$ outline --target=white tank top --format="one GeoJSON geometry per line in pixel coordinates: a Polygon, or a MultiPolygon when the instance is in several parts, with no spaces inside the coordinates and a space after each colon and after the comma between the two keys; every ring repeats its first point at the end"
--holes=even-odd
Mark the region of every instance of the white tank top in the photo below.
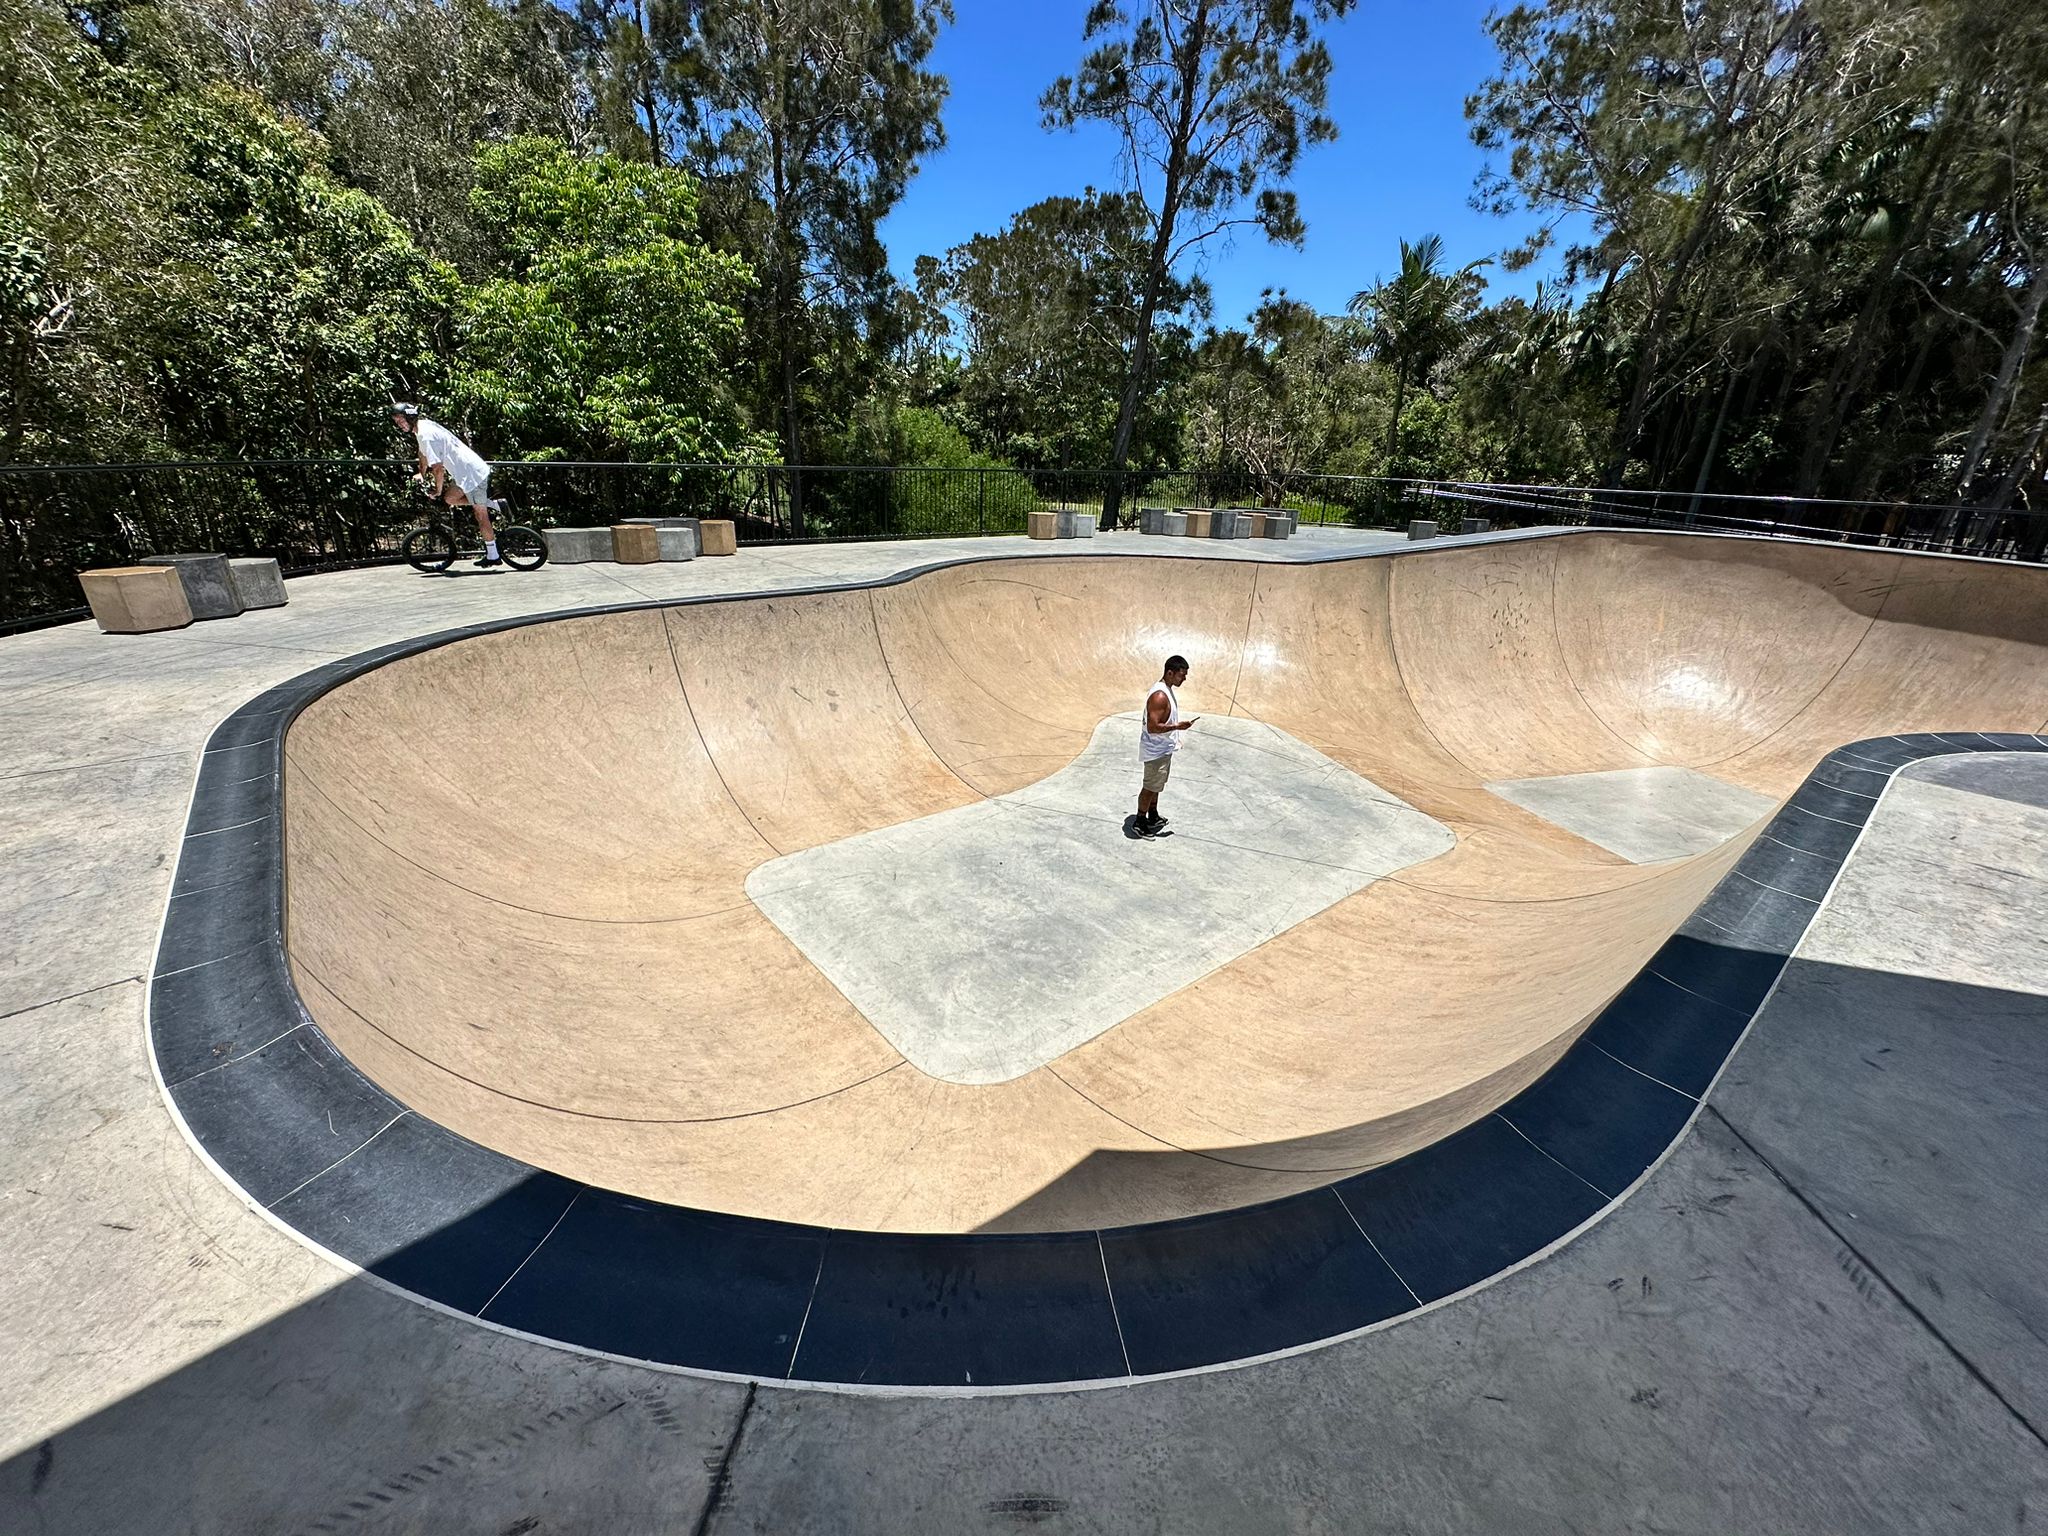
{"type": "Polygon", "coordinates": [[[1180,720],[1177,698],[1173,689],[1162,681],[1151,689],[1141,710],[1141,728],[1140,753],[1142,761],[1151,761],[1171,754],[1177,749],[1179,734],[1172,729],[1180,720]],[[1161,693],[1165,693],[1169,701],[1167,721],[1168,731],[1156,733],[1149,728],[1149,708],[1152,698],[1161,693]]]}

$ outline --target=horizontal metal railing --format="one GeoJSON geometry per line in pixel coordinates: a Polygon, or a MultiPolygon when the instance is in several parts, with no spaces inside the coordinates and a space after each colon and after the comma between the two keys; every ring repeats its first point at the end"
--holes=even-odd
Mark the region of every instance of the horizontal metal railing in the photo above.
{"type": "MultiPolygon", "coordinates": [[[[2048,515],[1953,506],[1315,474],[1262,479],[1241,472],[678,464],[528,460],[497,463],[491,489],[511,501],[516,519],[542,526],[601,526],[630,516],[687,515],[733,519],[742,544],[987,536],[1022,533],[1033,510],[1135,511],[1142,506],[1286,505],[1306,524],[1398,529],[1414,518],[1434,518],[1452,531],[1469,515],[1503,528],[1543,524],[1669,527],[1827,539],[2040,561],[2048,538],[2048,515]]],[[[275,557],[290,574],[394,561],[404,533],[420,521],[427,505],[410,481],[410,459],[296,459],[0,466],[0,631],[83,616],[76,572],[161,552],[198,549],[275,557]]]]}

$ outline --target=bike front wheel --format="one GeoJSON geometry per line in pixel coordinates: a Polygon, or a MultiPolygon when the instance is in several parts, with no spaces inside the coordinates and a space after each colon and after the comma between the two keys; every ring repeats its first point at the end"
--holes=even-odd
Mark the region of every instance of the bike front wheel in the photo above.
{"type": "Polygon", "coordinates": [[[536,529],[523,525],[509,525],[496,529],[500,553],[506,564],[518,571],[532,571],[545,564],[548,557],[548,548],[543,535],[536,529]]]}
{"type": "Polygon", "coordinates": [[[437,573],[446,571],[453,562],[457,551],[453,539],[447,531],[435,525],[429,525],[414,530],[406,536],[402,546],[403,557],[412,567],[424,573],[437,573]]]}

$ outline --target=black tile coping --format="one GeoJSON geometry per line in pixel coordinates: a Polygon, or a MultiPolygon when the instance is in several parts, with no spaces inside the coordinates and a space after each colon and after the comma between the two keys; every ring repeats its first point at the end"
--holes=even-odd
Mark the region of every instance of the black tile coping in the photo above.
{"type": "Polygon", "coordinates": [[[479,634],[571,616],[552,613],[460,629],[383,647],[267,690],[220,726],[204,755],[151,983],[150,1032],[159,1073],[189,1132],[229,1180],[306,1238],[403,1290],[453,1311],[574,1347],[670,1366],[770,1380],[962,1390],[1125,1380],[1216,1365],[1317,1343],[1390,1320],[1490,1279],[1561,1240],[1618,1200],[1678,1137],[1783,968],[1892,773],[1925,757],[2048,748],[2040,737],[1966,732],[1871,738],[1831,752],[1694,914],[1542,1079],[1481,1120],[1396,1162],[1318,1189],[1243,1209],[1098,1232],[914,1235],[831,1230],[663,1205],[584,1185],[486,1149],[414,1114],[357,1072],[309,1019],[282,958],[280,758],[284,731],[299,711],[331,688],[386,661],[479,634]]]}

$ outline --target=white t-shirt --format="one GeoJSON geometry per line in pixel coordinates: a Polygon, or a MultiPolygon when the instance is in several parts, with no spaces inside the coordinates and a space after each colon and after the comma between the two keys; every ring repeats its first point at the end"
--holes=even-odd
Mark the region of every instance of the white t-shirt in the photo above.
{"type": "Polygon", "coordinates": [[[451,479],[469,493],[479,493],[485,489],[492,467],[451,431],[437,422],[423,416],[417,420],[416,435],[419,448],[429,467],[440,464],[451,479]]]}
{"type": "Polygon", "coordinates": [[[1151,689],[1141,710],[1141,727],[1140,750],[1141,761],[1150,761],[1170,755],[1178,749],[1179,733],[1173,729],[1180,721],[1177,698],[1173,689],[1161,681],[1151,689]],[[1169,700],[1166,732],[1154,732],[1149,727],[1149,712],[1151,700],[1163,692],[1169,700]]]}

